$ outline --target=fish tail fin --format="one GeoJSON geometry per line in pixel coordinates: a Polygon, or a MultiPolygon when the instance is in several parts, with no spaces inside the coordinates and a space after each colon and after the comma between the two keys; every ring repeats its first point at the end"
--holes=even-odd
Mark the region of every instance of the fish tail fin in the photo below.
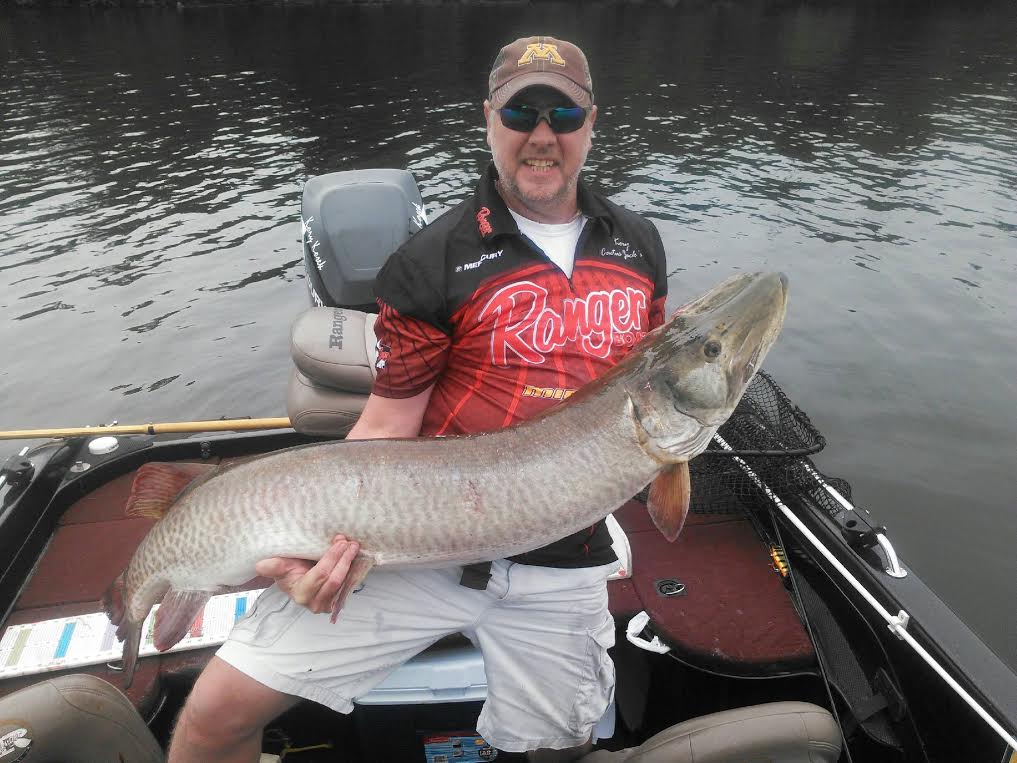
{"type": "Polygon", "coordinates": [[[185,489],[208,479],[219,467],[215,465],[198,463],[172,463],[153,462],[142,465],[137,471],[126,506],[125,512],[129,516],[160,519],[185,489]]]}
{"type": "Polygon", "coordinates": [[[653,481],[650,488],[647,504],[648,511],[655,525],[670,543],[676,540],[685,522],[689,508],[691,488],[688,462],[680,462],[665,468],[653,481]]]}
{"type": "Polygon", "coordinates": [[[165,651],[185,637],[201,613],[212,592],[207,590],[178,590],[171,587],[163,598],[155,617],[153,633],[154,644],[159,651],[165,651]]]}
{"type": "Polygon", "coordinates": [[[348,597],[363,581],[376,562],[372,557],[364,554],[358,554],[352,563],[345,579],[332,605],[331,623],[335,623],[348,597]]]}

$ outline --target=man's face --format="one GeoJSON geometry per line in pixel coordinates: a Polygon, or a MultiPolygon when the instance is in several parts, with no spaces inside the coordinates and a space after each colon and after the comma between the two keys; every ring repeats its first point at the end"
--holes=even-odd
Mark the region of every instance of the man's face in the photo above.
{"type": "MultiPolygon", "coordinates": [[[[541,119],[531,132],[518,132],[504,126],[497,111],[486,100],[484,106],[487,123],[487,139],[499,177],[501,193],[510,208],[540,222],[566,222],[576,213],[576,183],[591,145],[592,129],[596,114],[596,107],[591,107],[583,127],[571,133],[554,133],[545,119],[541,119]]],[[[539,109],[575,106],[565,95],[550,87],[530,87],[515,95],[507,105],[523,105],[539,109]]]]}

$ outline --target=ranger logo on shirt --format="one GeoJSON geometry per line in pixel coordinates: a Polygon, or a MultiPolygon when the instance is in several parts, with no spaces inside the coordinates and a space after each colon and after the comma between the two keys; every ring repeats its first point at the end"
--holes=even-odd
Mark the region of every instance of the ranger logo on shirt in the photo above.
{"type": "Polygon", "coordinates": [[[644,291],[631,287],[591,292],[588,296],[564,300],[562,313],[558,313],[548,306],[548,290],[533,282],[523,281],[500,288],[481,310],[477,321],[494,319],[491,331],[491,359],[493,364],[503,367],[508,366],[510,353],[531,364],[544,364],[547,354],[569,342],[576,342],[582,351],[597,358],[608,358],[614,346],[627,346],[633,344],[646,333],[642,318],[647,309],[647,296],[644,291]]]}

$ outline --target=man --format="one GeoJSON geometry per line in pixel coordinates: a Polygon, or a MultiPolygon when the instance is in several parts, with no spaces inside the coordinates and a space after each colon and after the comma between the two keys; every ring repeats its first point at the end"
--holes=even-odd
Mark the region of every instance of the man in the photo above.
{"type": "MultiPolygon", "coordinates": [[[[588,190],[579,180],[597,114],[586,56],[575,45],[545,36],[517,40],[501,50],[491,71],[484,111],[493,159],[474,196],[424,229],[392,256],[377,280],[380,313],[375,328],[383,358],[372,393],[350,439],[471,433],[508,426],[546,410],[607,369],[646,332],[662,322],[666,287],[664,252],[654,226],[588,190]]],[[[493,746],[508,751],[535,751],[530,759],[567,760],[580,755],[613,695],[614,671],[606,650],[614,643],[614,623],[607,609],[606,577],[618,567],[604,523],[513,559],[461,569],[372,572],[332,625],[327,614],[359,548],[341,535],[318,563],[276,558],[259,563],[258,572],[276,579],[199,679],[180,717],[169,760],[256,761],[264,725],[303,696],[343,712],[399,665],[446,634],[463,632],[483,650],[489,694],[477,729],[493,746]]]]}

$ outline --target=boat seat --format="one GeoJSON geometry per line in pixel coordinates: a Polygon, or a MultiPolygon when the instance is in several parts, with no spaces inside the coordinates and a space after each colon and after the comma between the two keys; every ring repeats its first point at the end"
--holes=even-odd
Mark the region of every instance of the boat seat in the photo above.
{"type": "Polygon", "coordinates": [[[841,753],[841,735],[838,725],[828,711],[813,704],[801,702],[777,702],[724,711],[692,719],[671,727],[655,735],[638,747],[614,752],[596,751],[581,758],[579,763],[729,763],[733,761],[766,761],[770,763],[836,763],[841,753]]]}
{"type": "Polygon", "coordinates": [[[375,315],[345,308],[317,307],[304,312],[294,321],[291,331],[291,356],[295,365],[287,389],[287,411],[293,428],[305,435],[343,437],[356,421],[362,411],[374,381],[376,357],[374,327],[375,315]]]}
{"type": "Polygon", "coordinates": [[[15,752],[14,760],[22,759],[18,752],[24,752],[28,761],[71,763],[93,763],[97,761],[120,761],[124,763],[158,763],[164,760],[163,752],[149,729],[129,699],[112,685],[94,676],[83,674],[71,674],[50,679],[30,686],[0,699],[0,736],[10,748],[0,748],[0,759],[10,752],[15,752]]]}

